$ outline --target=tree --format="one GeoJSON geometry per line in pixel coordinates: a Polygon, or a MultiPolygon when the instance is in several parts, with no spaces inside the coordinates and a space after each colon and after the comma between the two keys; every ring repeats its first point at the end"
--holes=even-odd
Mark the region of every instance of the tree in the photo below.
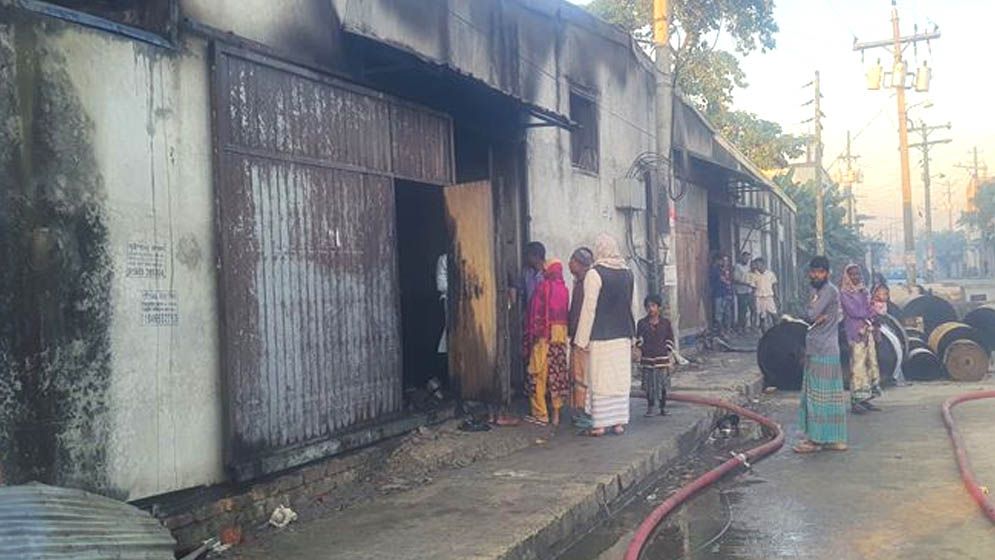
{"type": "MultiPolygon", "coordinates": [[[[835,185],[830,185],[824,192],[824,223],[826,255],[833,264],[834,269],[839,270],[846,264],[852,262],[862,262],[864,255],[864,245],[858,233],[852,228],[845,224],[845,194],[835,185]]],[[[796,223],[796,235],[800,262],[805,263],[816,255],[816,235],[815,222],[816,198],[815,181],[810,181],[804,184],[799,184],[794,181],[792,174],[775,177],[775,181],[795,203],[797,208],[796,223]]]]}
{"type": "Polygon", "coordinates": [[[960,221],[961,224],[978,230],[986,242],[995,242],[995,180],[990,180],[980,185],[975,196],[973,209],[963,214],[960,221]]]}
{"type": "MultiPolygon", "coordinates": [[[[759,118],[751,113],[731,110],[734,90],[749,86],[737,58],[733,53],[714,48],[719,33],[725,33],[733,40],[735,51],[743,56],[756,51],[764,52],[775,47],[774,35],[778,30],[773,14],[773,2],[769,0],[674,0],[671,34],[677,38],[674,72],[677,86],[717,127],[721,134],[737,145],[749,159],[762,168],[784,167],[789,159],[801,155],[804,139],[783,133],[779,125],[759,118]]],[[[650,41],[649,30],[652,20],[652,0],[595,0],[586,7],[603,19],[621,26],[641,41],[650,41]]]]}
{"type": "Polygon", "coordinates": [[[775,122],[764,120],[751,113],[743,111],[731,111],[721,113],[712,119],[723,135],[739,148],[755,164],[763,169],[771,169],[787,167],[790,159],[803,155],[804,139],[793,135],[783,133],[781,126],[775,122]]]}
{"type": "Polygon", "coordinates": [[[964,261],[967,245],[967,241],[966,236],[963,231],[941,231],[933,234],[933,238],[934,252],[937,263],[944,273],[945,277],[950,278],[954,276],[959,270],[964,261]]]}

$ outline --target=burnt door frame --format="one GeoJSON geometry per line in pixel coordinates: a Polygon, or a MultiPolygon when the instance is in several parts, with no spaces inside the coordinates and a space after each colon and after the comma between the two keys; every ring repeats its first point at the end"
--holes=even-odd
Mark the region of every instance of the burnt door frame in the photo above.
{"type": "Polygon", "coordinates": [[[526,144],[522,137],[501,142],[492,142],[490,150],[490,170],[493,198],[495,253],[495,276],[498,287],[497,301],[498,339],[497,367],[501,379],[502,403],[510,403],[513,390],[524,380],[525,363],[520,351],[522,335],[522,316],[517,302],[512,295],[517,285],[522,265],[522,249],[528,226],[525,219],[527,200],[526,168],[525,164],[526,144]]]}

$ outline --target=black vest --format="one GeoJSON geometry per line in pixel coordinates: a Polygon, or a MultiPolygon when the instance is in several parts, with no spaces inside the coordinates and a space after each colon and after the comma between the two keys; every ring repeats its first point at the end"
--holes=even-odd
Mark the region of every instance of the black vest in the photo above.
{"type": "Polygon", "coordinates": [[[633,338],[635,334],[635,323],[632,313],[632,303],[634,279],[631,271],[606,268],[602,266],[594,266],[602,281],[602,285],[598,298],[591,336],[591,340],[611,340],[625,338],[633,338]]]}

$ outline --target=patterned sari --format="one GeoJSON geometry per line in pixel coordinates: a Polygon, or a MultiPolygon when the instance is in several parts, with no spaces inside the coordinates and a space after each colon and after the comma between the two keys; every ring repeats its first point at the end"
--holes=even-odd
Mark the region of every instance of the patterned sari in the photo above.
{"type": "Polygon", "coordinates": [[[561,262],[554,260],[547,263],[542,281],[537,287],[529,306],[525,335],[528,360],[528,373],[525,385],[526,394],[530,397],[531,415],[537,420],[548,421],[549,417],[546,400],[548,396],[555,412],[560,410],[565,396],[570,394],[571,382],[568,360],[568,335],[567,331],[569,300],[569,293],[563,279],[563,266],[561,262]]]}

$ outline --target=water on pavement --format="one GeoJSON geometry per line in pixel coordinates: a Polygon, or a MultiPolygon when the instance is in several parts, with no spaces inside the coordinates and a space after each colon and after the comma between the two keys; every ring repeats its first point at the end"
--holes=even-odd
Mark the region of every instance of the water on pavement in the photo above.
{"type": "MultiPolygon", "coordinates": [[[[963,489],[939,412],[941,402],[954,394],[995,386],[991,381],[979,384],[932,383],[892,389],[878,402],[884,411],[849,417],[850,452],[800,456],[789,451],[795,435],[796,394],[779,395],[769,403],[770,412],[789,432],[789,445],[748,472],[727,480],[700,495],[678,513],[656,534],[642,558],[713,560],[738,559],[766,560],[771,559],[905,559],[920,560],[967,559],[995,559],[995,530],[963,489]]],[[[677,477],[643,493],[633,503],[567,553],[562,558],[620,559],[636,525],[682,478],[679,468],[677,477]]],[[[995,401],[962,404],[955,412],[978,478],[995,484],[995,401]]],[[[718,462],[713,449],[707,448],[686,467],[700,472],[718,462]]]]}

